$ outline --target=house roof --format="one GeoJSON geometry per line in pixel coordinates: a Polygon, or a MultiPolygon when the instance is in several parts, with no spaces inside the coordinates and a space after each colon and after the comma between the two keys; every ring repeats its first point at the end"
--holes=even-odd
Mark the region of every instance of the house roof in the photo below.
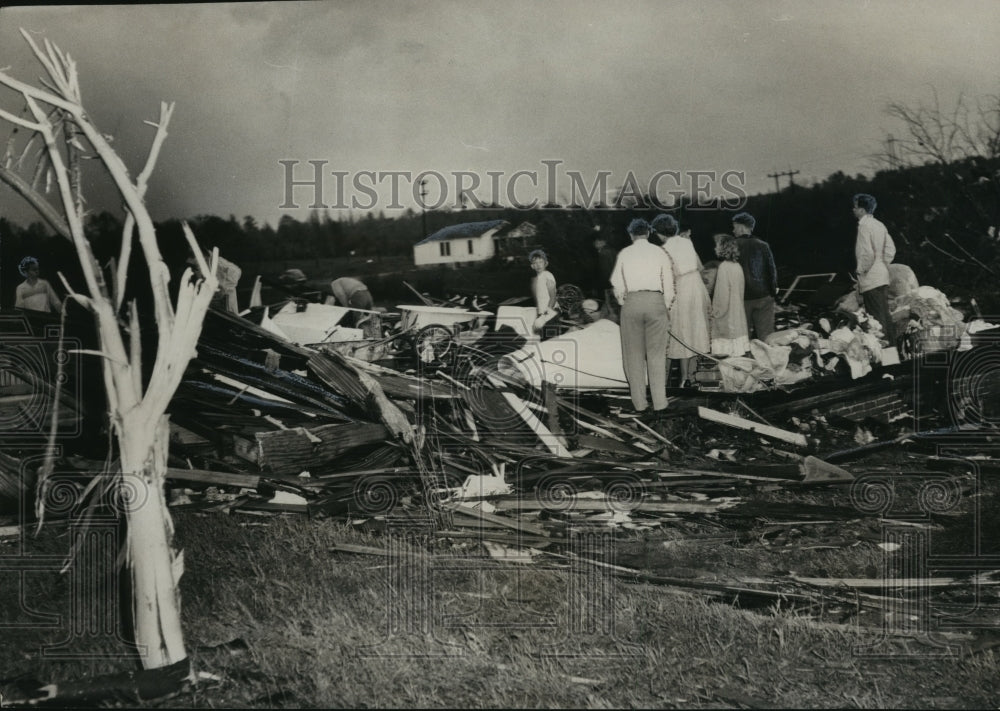
{"type": "Polygon", "coordinates": [[[488,231],[496,229],[508,224],[506,220],[493,220],[478,222],[462,223],[448,226],[441,229],[417,243],[418,245],[437,241],[468,238],[480,236],[488,231]]]}
{"type": "Polygon", "coordinates": [[[534,224],[529,221],[524,221],[515,228],[506,234],[504,238],[510,238],[533,237],[538,233],[538,229],[534,224]]]}

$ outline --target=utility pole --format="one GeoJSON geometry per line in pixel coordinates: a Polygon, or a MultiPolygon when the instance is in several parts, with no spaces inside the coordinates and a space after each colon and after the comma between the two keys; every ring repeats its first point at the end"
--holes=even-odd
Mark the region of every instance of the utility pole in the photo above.
{"type": "Polygon", "coordinates": [[[422,222],[423,238],[426,239],[427,235],[426,204],[425,197],[427,193],[425,187],[426,179],[422,179],[420,182],[420,193],[422,212],[422,222]]]}
{"type": "Polygon", "coordinates": [[[775,192],[780,192],[779,178],[785,176],[789,176],[789,185],[794,185],[794,175],[798,174],[800,170],[790,171],[776,172],[767,175],[775,179],[776,187],[775,192]]]}
{"type": "Polygon", "coordinates": [[[888,158],[891,170],[896,170],[896,162],[895,145],[896,140],[890,133],[886,139],[888,158]]]}

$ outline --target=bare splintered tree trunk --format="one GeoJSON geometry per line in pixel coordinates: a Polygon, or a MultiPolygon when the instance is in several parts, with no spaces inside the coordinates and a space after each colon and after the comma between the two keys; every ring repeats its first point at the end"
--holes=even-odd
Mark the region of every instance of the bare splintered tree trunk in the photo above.
{"type": "MultiPolygon", "coordinates": [[[[120,471],[113,473],[119,501],[124,505],[128,524],[127,559],[131,572],[136,643],[145,669],[154,669],[182,662],[187,658],[181,626],[178,583],[183,571],[183,557],[172,548],[173,528],[163,496],[170,426],[164,413],[194,352],[206,312],[216,288],[217,251],[207,265],[187,225],[184,232],[205,279],[193,281],[191,269],[185,272],[175,306],[170,300],[168,290],[169,273],[158,249],[152,220],[142,200],[170,119],[172,106],[163,103],[146,166],[134,182],[123,162],[89,118],[82,105],[75,63],[47,40],[42,51],[22,29],[23,36],[47,72],[46,90],[31,86],[0,72],[0,83],[20,95],[32,119],[0,108],[0,119],[34,132],[31,140],[41,139],[45,148],[38,168],[51,172],[59,192],[60,211],[5,164],[0,177],[22,195],[74,244],[86,281],[86,293],[77,293],[63,281],[72,298],[89,309],[96,319],[100,348],[93,356],[100,357],[111,422],[119,448],[120,471]],[[113,287],[110,291],[83,231],[83,207],[75,165],[77,151],[91,151],[101,160],[121,194],[128,212],[113,287]],[[135,230],[148,269],[153,292],[158,341],[149,383],[143,384],[139,324],[135,303],[130,304],[125,328],[119,318],[135,230]],[[64,141],[56,140],[62,130],[64,141]]],[[[40,507],[44,507],[45,495],[38,496],[40,507]]],[[[39,481],[44,492],[45,471],[39,481]]]]}
{"type": "Polygon", "coordinates": [[[179,580],[183,571],[183,557],[172,549],[173,529],[163,496],[163,477],[166,471],[169,428],[166,416],[162,416],[159,423],[149,431],[139,432],[135,428],[123,427],[119,437],[123,481],[122,485],[143,493],[126,502],[129,527],[127,556],[132,570],[133,594],[133,616],[137,644],[146,669],[167,666],[185,658],[186,654],[180,619],[179,580]]]}

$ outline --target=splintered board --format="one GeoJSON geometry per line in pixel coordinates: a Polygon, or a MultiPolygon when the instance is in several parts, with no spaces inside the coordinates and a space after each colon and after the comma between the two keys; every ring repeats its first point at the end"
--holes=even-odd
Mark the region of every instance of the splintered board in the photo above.
{"type": "Polygon", "coordinates": [[[322,425],[308,429],[298,428],[256,432],[249,436],[234,434],[234,452],[241,458],[256,464],[261,470],[281,474],[293,474],[330,461],[353,449],[390,439],[389,431],[382,424],[364,423],[322,425]]]}

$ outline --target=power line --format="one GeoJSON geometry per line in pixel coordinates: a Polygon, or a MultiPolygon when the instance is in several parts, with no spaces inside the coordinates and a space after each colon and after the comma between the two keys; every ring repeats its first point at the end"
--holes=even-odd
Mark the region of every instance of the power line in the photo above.
{"type": "Polygon", "coordinates": [[[780,192],[779,178],[785,176],[789,176],[789,185],[794,185],[794,175],[799,174],[799,170],[790,171],[785,171],[768,174],[768,177],[771,177],[775,179],[776,187],[776,192],[780,192]]]}

